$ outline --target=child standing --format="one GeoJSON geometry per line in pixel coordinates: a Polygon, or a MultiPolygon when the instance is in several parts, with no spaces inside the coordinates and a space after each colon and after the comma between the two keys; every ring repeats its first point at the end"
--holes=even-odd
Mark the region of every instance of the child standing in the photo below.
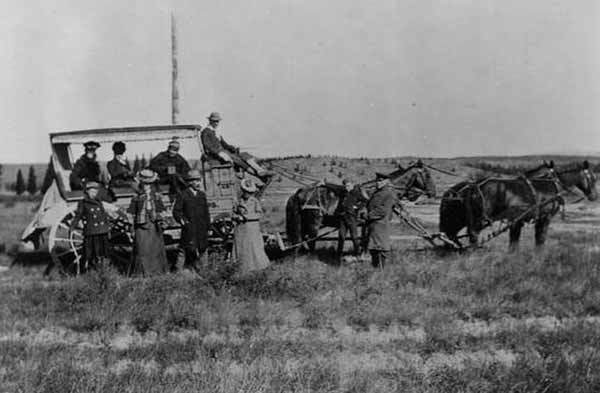
{"type": "Polygon", "coordinates": [[[98,196],[100,186],[99,182],[92,181],[85,183],[85,195],[83,199],[79,201],[75,211],[75,215],[70,226],[71,231],[78,225],[80,221],[83,221],[83,253],[85,260],[87,266],[92,266],[96,267],[102,264],[107,263],[109,256],[110,245],[109,241],[110,221],[109,217],[103,206],[102,202],[98,196]]]}

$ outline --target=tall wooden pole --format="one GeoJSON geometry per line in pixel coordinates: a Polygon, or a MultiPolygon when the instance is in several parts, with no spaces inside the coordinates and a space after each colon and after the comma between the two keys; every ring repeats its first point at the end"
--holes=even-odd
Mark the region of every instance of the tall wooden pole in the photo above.
{"type": "Polygon", "coordinates": [[[178,124],[179,106],[179,94],[177,84],[178,71],[177,52],[176,22],[175,18],[173,13],[171,13],[171,49],[172,71],[172,79],[171,77],[172,84],[171,88],[172,92],[171,101],[171,120],[173,125],[178,124]]]}

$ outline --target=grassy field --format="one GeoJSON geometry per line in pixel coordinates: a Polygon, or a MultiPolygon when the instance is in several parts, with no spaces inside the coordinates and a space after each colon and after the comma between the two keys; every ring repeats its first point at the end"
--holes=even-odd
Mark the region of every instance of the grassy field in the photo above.
{"type": "MultiPolygon", "coordinates": [[[[41,278],[40,268],[16,267],[0,275],[0,392],[469,392],[600,392],[600,236],[595,229],[600,221],[600,211],[591,203],[569,206],[565,221],[557,220],[551,229],[547,246],[540,252],[533,251],[531,230],[526,228],[521,251],[508,255],[505,237],[478,249],[460,254],[433,252],[398,240],[392,264],[376,271],[366,263],[348,261],[341,266],[329,265],[326,258],[303,256],[276,261],[267,271],[241,278],[225,262],[199,275],[173,274],[151,279],[126,278],[109,269],[74,278],[51,280],[41,278]]],[[[11,217],[11,228],[2,228],[2,238],[16,239],[18,227],[31,210],[31,204],[0,210],[1,218],[11,217]]],[[[428,225],[434,226],[436,205],[410,206],[428,225]]],[[[278,226],[276,196],[271,196],[271,225],[278,226]]]]}

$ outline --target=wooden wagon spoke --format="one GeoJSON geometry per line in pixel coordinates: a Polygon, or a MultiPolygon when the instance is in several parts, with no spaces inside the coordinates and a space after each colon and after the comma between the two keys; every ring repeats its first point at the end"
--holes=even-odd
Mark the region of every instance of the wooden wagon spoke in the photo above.
{"type": "Polygon", "coordinates": [[[70,230],[70,226],[67,225],[63,222],[61,222],[58,226],[61,228],[63,228],[67,230],[70,230]]]}
{"type": "Polygon", "coordinates": [[[75,255],[77,258],[78,254],[72,249],[68,249],[70,250],[67,250],[57,254],[54,255],[59,258],[60,258],[66,255],[71,254],[75,255]]]}
{"type": "Polygon", "coordinates": [[[69,243],[73,240],[66,238],[60,238],[56,237],[54,240],[56,241],[54,242],[62,241],[68,243],[69,243]]]}

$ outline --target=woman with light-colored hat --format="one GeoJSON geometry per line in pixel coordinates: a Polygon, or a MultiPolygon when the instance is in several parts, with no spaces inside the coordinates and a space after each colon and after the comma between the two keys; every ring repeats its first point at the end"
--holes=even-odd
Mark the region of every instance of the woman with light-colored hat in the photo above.
{"type": "Polygon", "coordinates": [[[144,169],[138,173],[138,179],[140,183],[140,192],[132,199],[128,210],[133,216],[135,243],[134,254],[135,256],[131,272],[148,276],[164,273],[168,271],[168,265],[162,232],[163,216],[166,210],[162,202],[160,194],[155,192],[154,184],[158,179],[158,175],[153,171],[149,169],[144,169]]]}
{"type": "Polygon", "coordinates": [[[234,218],[237,223],[234,233],[234,240],[233,255],[238,265],[239,272],[243,274],[264,269],[271,264],[264,250],[264,244],[260,228],[260,221],[263,213],[261,205],[259,201],[254,195],[257,191],[257,187],[252,180],[248,178],[241,179],[240,187],[242,192],[240,199],[234,207],[234,218]]]}

